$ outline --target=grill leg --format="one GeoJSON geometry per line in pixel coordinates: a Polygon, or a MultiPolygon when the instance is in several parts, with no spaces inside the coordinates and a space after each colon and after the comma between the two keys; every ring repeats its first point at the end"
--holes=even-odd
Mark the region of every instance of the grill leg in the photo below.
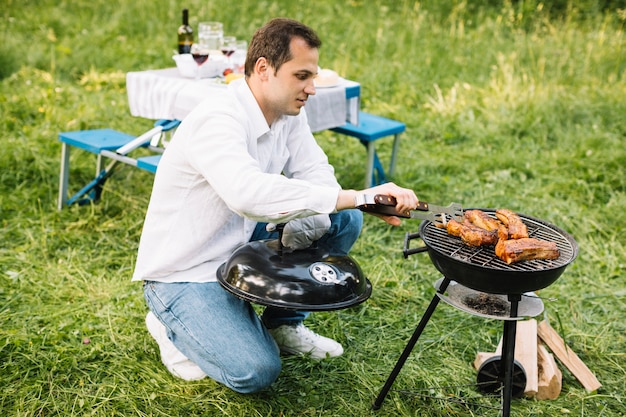
{"type": "MultiPolygon", "coordinates": [[[[441,299],[436,294],[431,301],[426,311],[401,355],[378,396],[372,406],[372,410],[379,410],[385,398],[407,359],[414,347],[435,310],[440,300],[441,299]]],[[[451,280],[445,277],[437,291],[438,293],[443,294],[447,288],[451,280]]]]}
{"type": "MultiPolygon", "coordinates": [[[[517,322],[514,320],[505,320],[503,332],[503,345],[502,349],[503,355],[502,360],[504,376],[503,374],[504,385],[502,395],[502,417],[509,417],[511,404],[513,385],[514,360],[515,348],[516,328],[517,322]]],[[[518,306],[521,299],[521,295],[509,295],[508,297],[511,304],[510,309],[510,317],[517,317],[518,313],[518,306]]]]}

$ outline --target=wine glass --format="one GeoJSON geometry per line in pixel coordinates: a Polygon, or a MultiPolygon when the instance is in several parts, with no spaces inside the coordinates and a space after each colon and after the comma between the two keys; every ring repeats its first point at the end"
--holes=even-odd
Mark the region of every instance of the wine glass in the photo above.
{"type": "Polygon", "coordinates": [[[247,42],[244,40],[236,40],[236,48],[235,52],[231,56],[233,67],[233,71],[236,73],[244,73],[245,69],[245,63],[247,52],[247,42]]]}
{"type": "Polygon", "coordinates": [[[200,80],[200,67],[208,60],[209,56],[209,50],[207,46],[202,44],[194,43],[191,48],[191,53],[194,60],[197,64],[196,80],[200,80]]]}
{"type": "Polygon", "coordinates": [[[231,57],[236,50],[237,39],[233,36],[224,36],[221,47],[221,51],[226,58],[227,56],[228,66],[232,69],[231,57]]]}

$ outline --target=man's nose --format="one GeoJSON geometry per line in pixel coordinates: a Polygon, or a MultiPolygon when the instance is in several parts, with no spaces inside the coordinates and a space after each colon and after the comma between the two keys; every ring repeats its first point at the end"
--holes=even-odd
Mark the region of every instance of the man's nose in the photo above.
{"type": "Polygon", "coordinates": [[[311,78],[305,87],[304,91],[309,95],[314,95],[316,94],[316,90],[313,77],[311,78]]]}

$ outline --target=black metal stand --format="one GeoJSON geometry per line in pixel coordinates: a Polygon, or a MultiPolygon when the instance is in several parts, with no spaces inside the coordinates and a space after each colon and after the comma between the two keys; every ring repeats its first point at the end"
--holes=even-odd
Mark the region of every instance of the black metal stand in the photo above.
{"type": "MultiPolygon", "coordinates": [[[[514,356],[515,352],[516,327],[517,322],[513,320],[504,320],[502,358],[504,375],[504,380],[502,396],[502,417],[509,417],[511,404],[513,385],[514,356]]],[[[510,309],[510,317],[516,317],[518,313],[518,306],[522,296],[518,294],[516,295],[509,295],[508,297],[511,304],[510,309]]]]}
{"type": "MultiPolygon", "coordinates": [[[[514,358],[515,352],[516,320],[504,320],[502,355],[501,360],[504,366],[502,367],[503,373],[501,376],[503,382],[502,399],[502,417],[510,417],[510,411],[513,389],[514,358]]],[[[389,376],[386,382],[373,404],[371,409],[376,410],[380,409],[384,400],[422,333],[440,301],[440,297],[436,294],[431,301],[427,309],[389,376]]],[[[510,313],[511,318],[517,317],[519,304],[522,295],[515,294],[507,296],[511,304],[510,313]]],[[[436,293],[440,294],[444,294],[451,280],[445,277],[436,293]]]]}
{"type": "MultiPolygon", "coordinates": [[[[435,310],[441,298],[435,295],[408,343],[405,348],[377,398],[373,404],[372,409],[377,410],[380,408],[385,398],[407,359],[435,310]]],[[[450,279],[445,278],[437,292],[443,294],[450,283],[450,279]]]]}

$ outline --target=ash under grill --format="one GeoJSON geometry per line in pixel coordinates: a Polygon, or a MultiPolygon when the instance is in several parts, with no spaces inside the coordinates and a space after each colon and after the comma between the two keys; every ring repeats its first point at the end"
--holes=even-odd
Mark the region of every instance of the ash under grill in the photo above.
{"type": "MultiPolygon", "coordinates": [[[[499,271],[515,271],[526,272],[548,270],[561,267],[570,263],[576,255],[576,248],[566,234],[554,226],[528,216],[520,215],[522,221],[526,224],[530,237],[548,241],[555,242],[560,252],[559,258],[552,260],[530,260],[511,264],[507,264],[496,256],[493,246],[479,247],[472,247],[465,244],[457,237],[449,235],[445,229],[436,227],[431,221],[427,223],[421,232],[422,239],[433,249],[458,261],[499,271]]],[[[481,209],[495,219],[495,211],[481,209]]]]}

